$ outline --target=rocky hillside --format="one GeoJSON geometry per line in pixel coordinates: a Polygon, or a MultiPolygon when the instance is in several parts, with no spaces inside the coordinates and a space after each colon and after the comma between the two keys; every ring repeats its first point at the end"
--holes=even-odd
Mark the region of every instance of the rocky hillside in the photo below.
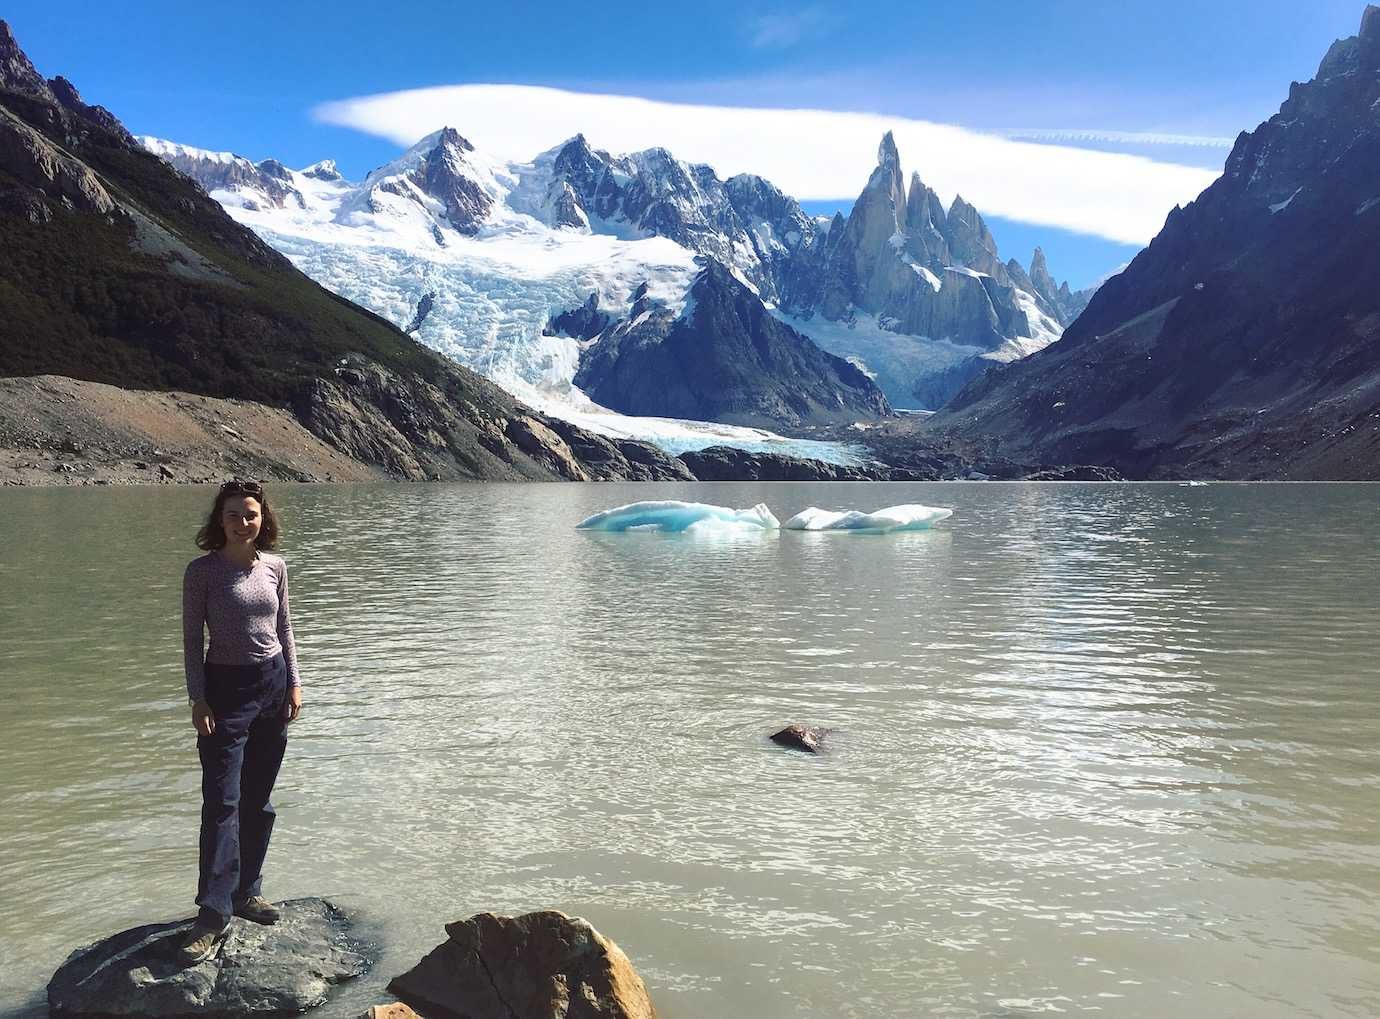
{"type": "Polygon", "coordinates": [[[1106,283],[1057,345],[977,379],[930,421],[930,428],[992,438],[1004,452],[1023,458],[1111,465],[1130,477],[1380,479],[1380,7],[1367,6],[1358,35],[1333,44],[1311,82],[1293,84],[1278,114],[1237,140],[1220,178],[1188,206],[1172,210],[1161,232],[1127,269],[1106,283]]]}
{"type": "MultiPolygon", "coordinates": [[[[67,80],[42,78],[18,46],[7,24],[0,24],[0,377],[54,375],[144,390],[174,390],[278,406],[335,449],[397,477],[529,479],[687,476],[682,465],[642,444],[610,442],[534,413],[491,383],[411,340],[395,326],[318,286],[249,230],[236,223],[200,187],[139,145],[108,110],[86,104],[67,80]]],[[[274,168],[258,164],[256,184],[269,190],[274,168]]],[[[424,172],[441,176],[447,167],[427,167],[424,172]]]]}

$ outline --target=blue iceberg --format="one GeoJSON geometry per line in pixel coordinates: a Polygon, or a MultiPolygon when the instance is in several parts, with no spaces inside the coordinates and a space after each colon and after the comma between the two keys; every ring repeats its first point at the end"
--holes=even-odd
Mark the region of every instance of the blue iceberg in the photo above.
{"type": "Polygon", "coordinates": [[[933,524],[952,516],[953,509],[929,507],[916,503],[885,508],[869,513],[854,510],[837,512],[811,507],[793,516],[781,526],[788,530],[819,531],[850,531],[875,534],[928,529],[933,524]]]}
{"type": "Polygon", "coordinates": [[[707,504],[667,500],[663,501],[643,501],[617,507],[592,515],[575,526],[579,529],[619,532],[635,530],[669,533],[737,533],[776,530],[781,526],[766,504],[758,504],[748,509],[735,509],[707,504]]]}

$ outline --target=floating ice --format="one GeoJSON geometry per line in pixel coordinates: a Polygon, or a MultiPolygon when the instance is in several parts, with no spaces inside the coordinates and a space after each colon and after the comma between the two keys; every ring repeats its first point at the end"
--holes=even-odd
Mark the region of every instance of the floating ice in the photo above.
{"type": "Polygon", "coordinates": [[[872,513],[858,511],[834,512],[811,507],[793,516],[781,526],[788,530],[827,531],[844,530],[866,533],[882,533],[928,529],[932,524],[951,517],[952,509],[931,507],[915,504],[908,504],[881,509],[872,513]]]}
{"type": "Polygon", "coordinates": [[[739,532],[773,530],[779,528],[779,522],[766,505],[760,503],[749,509],[735,509],[707,504],[667,500],[663,501],[642,501],[617,507],[592,515],[579,523],[576,528],[617,532],[637,530],[677,533],[739,532]]]}

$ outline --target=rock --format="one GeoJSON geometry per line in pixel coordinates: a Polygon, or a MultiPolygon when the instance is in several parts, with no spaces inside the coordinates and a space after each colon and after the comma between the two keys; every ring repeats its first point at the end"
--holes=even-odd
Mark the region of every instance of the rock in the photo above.
{"type": "Polygon", "coordinates": [[[0,170],[19,182],[37,190],[41,194],[74,210],[104,215],[115,211],[117,205],[92,171],[79,161],[69,156],[31,127],[7,112],[0,113],[0,170]]]}
{"type": "Polygon", "coordinates": [[[147,925],[119,933],[73,953],[57,971],[48,986],[49,1008],[54,1017],[99,1016],[179,1017],[217,1015],[261,1015],[302,1012],[324,1002],[332,986],[365,973],[372,961],[350,934],[352,923],[339,908],[318,897],[281,902],[282,920],[270,927],[235,918],[218,950],[203,963],[188,968],[176,960],[175,950],[189,921],[147,925]]]}
{"type": "Polygon", "coordinates": [[[504,433],[511,442],[534,459],[549,466],[552,471],[569,480],[584,481],[591,480],[562,438],[547,426],[529,416],[519,415],[507,422],[504,433]]]}
{"type": "Polygon", "coordinates": [[[425,1009],[438,1008],[467,1019],[655,1019],[656,1013],[642,981],[622,951],[583,920],[555,911],[540,911],[512,918],[485,913],[445,926],[450,938],[422,959],[416,967],[388,983],[391,991],[425,1009]]]}
{"type": "Polygon", "coordinates": [[[816,754],[823,752],[823,739],[830,730],[804,726],[793,723],[770,736],[771,740],[780,745],[816,754]]]}
{"type": "Polygon", "coordinates": [[[360,1019],[421,1019],[418,1013],[405,1004],[398,1002],[389,1004],[372,1006],[360,1019]]]}
{"type": "Polygon", "coordinates": [[[884,468],[876,470],[832,464],[818,460],[766,453],[757,453],[726,446],[713,446],[684,453],[678,456],[698,481],[849,481],[890,479],[890,470],[884,468]]]}
{"type": "Polygon", "coordinates": [[[549,335],[566,336],[581,340],[588,340],[594,338],[610,325],[612,319],[607,313],[600,310],[597,293],[591,293],[584,305],[556,314],[550,318],[544,332],[549,335]]]}
{"type": "Polygon", "coordinates": [[[1043,469],[1025,476],[1022,480],[1031,481],[1077,481],[1108,482],[1125,480],[1115,468],[1092,465],[1077,465],[1043,469]]]}

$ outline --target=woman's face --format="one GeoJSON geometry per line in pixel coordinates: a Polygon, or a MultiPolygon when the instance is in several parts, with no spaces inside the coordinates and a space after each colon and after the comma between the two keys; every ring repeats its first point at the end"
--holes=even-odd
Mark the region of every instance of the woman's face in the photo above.
{"type": "Polygon", "coordinates": [[[221,523],[230,544],[252,544],[258,537],[262,523],[261,505],[255,498],[247,496],[234,496],[226,499],[223,505],[221,516],[221,523]]]}

